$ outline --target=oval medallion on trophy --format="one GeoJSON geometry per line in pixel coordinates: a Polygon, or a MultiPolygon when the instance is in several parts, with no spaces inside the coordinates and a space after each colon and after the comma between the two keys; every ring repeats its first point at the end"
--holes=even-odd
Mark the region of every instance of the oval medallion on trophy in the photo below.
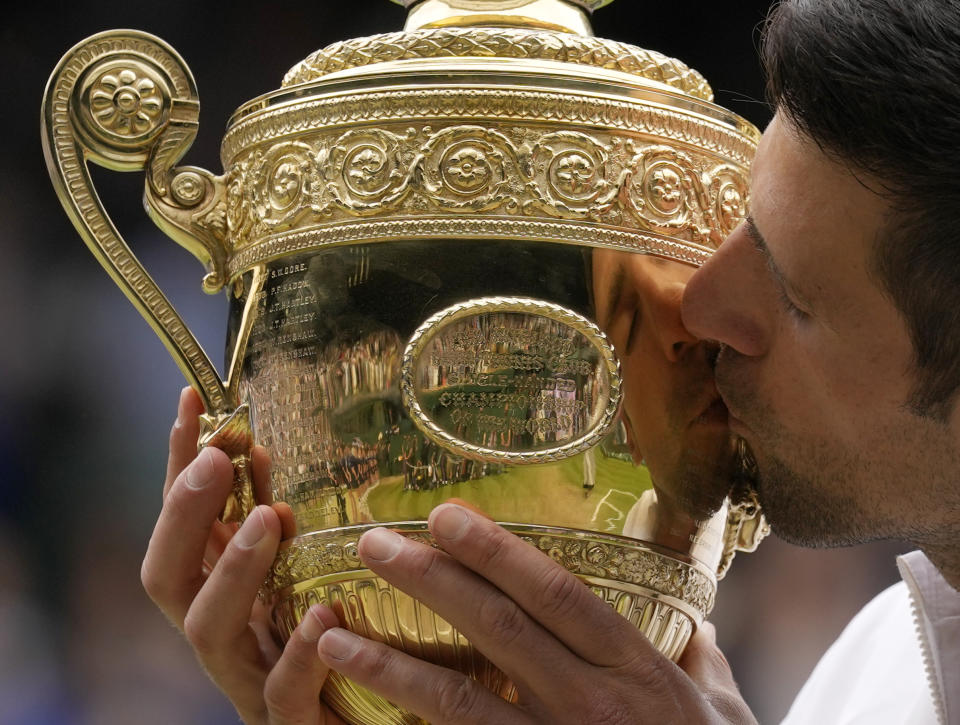
{"type": "Polygon", "coordinates": [[[401,386],[405,404],[414,422],[428,437],[455,453],[483,461],[517,464],[557,460],[580,453],[598,442],[614,423],[620,399],[619,364],[604,334],[588,319],[562,306],[536,299],[513,297],[477,298],[442,310],[425,321],[411,338],[404,353],[401,386]]]}

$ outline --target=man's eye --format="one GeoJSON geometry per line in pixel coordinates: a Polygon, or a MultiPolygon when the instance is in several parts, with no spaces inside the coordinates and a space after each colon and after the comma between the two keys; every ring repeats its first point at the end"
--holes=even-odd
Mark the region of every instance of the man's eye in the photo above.
{"type": "Polygon", "coordinates": [[[786,292],[781,286],[779,289],[779,296],[781,303],[788,314],[799,319],[804,319],[808,317],[807,313],[795,305],[786,293],[786,292]]]}

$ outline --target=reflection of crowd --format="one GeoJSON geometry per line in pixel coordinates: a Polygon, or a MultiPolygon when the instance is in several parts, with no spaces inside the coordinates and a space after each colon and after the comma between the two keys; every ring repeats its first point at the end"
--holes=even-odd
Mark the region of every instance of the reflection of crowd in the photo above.
{"type": "Polygon", "coordinates": [[[417,433],[403,436],[401,448],[401,459],[403,466],[404,490],[416,491],[431,490],[442,485],[480,478],[490,473],[488,464],[453,455],[421,434],[417,433]]]}
{"type": "Polygon", "coordinates": [[[331,477],[341,485],[349,489],[357,489],[367,484],[379,481],[378,452],[378,446],[368,444],[355,437],[348,447],[339,440],[334,443],[332,456],[328,464],[331,470],[331,477]]]}
{"type": "Polygon", "coordinates": [[[400,367],[400,342],[396,332],[389,330],[381,330],[367,334],[361,341],[352,344],[344,344],[329,349],[320,363],[318,373],[318,384],[323,392],[323,399],[329,408],[336,409],[351,396],[368,392],[376,393],[392,389],[400,367]]]}

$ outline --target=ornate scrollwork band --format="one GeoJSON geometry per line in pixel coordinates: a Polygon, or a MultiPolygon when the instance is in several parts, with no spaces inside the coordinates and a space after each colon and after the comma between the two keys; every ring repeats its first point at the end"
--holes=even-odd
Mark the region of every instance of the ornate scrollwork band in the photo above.
{"type": "MultiPolygon", "coordinates": [[[[618,583],[646,590],[651,596],[671,598],[687,606],[700,622],[711,612],[715,600],[716,580],[706,568],[695,563],[687,563],[657,551],[638,541],[572,530],[514,525],[505,526],[565,567],[569,571],[591,582],[602,579],[605,585],[615,589],[618,583]]],[[[357,547],[360,536],[374,524],[327,532],[320,532],[299,537],[280,551],[261,591],[261,597],[267,600],[287,598],[292,586],[298,591],[316,586],[316,579],[366,570],[359,557],[357,547]]],[[[426,529],[426,524],[405,523],[395,525],[385,524],[414,540],[432,546],[437,545],[426,529]]]]}
{"type": "MultiPolygon", "coordinates": [[[[748,197],[746,167],[718,161],[705,137],[683,151],[619,130],[556,130],[556,123],[518,123],[435,125],[409,118],[402,123],[344,131],[325,127],[299,133],[298,140],[257,143],[238,155],[227,176],[227,238],[232,251],[227,274],[234,275],[265,259],[330,244],[381,240],[386,230],[359,220],[389,220],[393,238],[431,238],[428,228],[442,222],[446,215],[460,213],[454,230],[436,230],[440,236],[483,238],[494,221],[507,224],[515,237],[568,242],[567,234],[551,222],[559,219],[584,225],[577,231],[577,242],[660,253],[686,261],[704,255],[735,227],[745,213],[748,197]],[[616,230],[633,241],[614,243],[603,239],[616,230]],[[650,238],[669,244],[647,244],[650,238]],[[670,244],[685,249],[681,255],[670,244]]],[[[494,114],[488,107],[476,115],[488,118],[494,114]]],[[[266,135],[279,135],[279,125],[266,135]]]]}
{"type": "Polygon", "coordinates": [[[225,163],[233,163],[238,156],[253,147],[295,134],[354,126],[366,122],[375,123],[382,128],[385,124],[410,122],[493,123],[524,123],[547,124],[554,127],[603,128],[636,138],[645,136],[702,150],[748,167],[760,136],[755,128],[742,125],[738,128],[706,116],[676,111],[669,108],[611,98],[601,99],[591,95],[505,88],[423,88],[409,91],[382,89],[374,93],[355,93],[332,98],[319,96],[284,104],[282,108],[255,108],[234,123],[223,138],[222,153],[225,163]]]}

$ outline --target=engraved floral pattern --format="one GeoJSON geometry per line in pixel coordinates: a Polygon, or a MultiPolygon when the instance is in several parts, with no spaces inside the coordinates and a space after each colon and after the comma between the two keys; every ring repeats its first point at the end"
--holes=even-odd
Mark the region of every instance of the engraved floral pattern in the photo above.
{"type": "Polygon", "coordinates": [[[162,93],[154,79],[149,76],[145,70],[134,67],[109,70],[102,74],[91,87],[89,96],[90,112],[95,121],[102,129],[123,137],[137,137],[148,133],[159,127],[163,120],[164,105],[162,93]]]}
{"type": "Polygon", "coordinates": [[[352,150],[348,155],[344,165],[344,177],[351,189],[359,193],[375,193],[383,184],[381,176],[387,164],[387,159],[384,150],[380,148],[366,145],[361,145],[352,150]]]}
{"type": "MultiPolygon", "coordinates": [[[[312,148],[304,143],[294,142],[275,145],[261,155],[251,167],[254,201],[253,207],[259,221],[272,228],[292,223],[301,211],[308,207],[311,193],[316,184],[314,178],[318,167],[312,156],[312,148]]],[[[232,192],[228,186],[228,196],[232,192]]]]}
{"type": "Polygon", "coordinates": [[[654,146],[642,150],[633,160],[630,181],[626,184],[628,206],[641,226],[652,231],[667,234],[674,234],[681,230],[687,232],[691,241],[700,242],[709,237],[709,212],[704,210],[709,207],[703,180],[695,162],[690,155],[667,146],[654,146]]]}
{"type": "Polygon", "coordinates": [[[286,157],[277,163],[270,175],[269,184],[269,192],[270,200],[275,209],[281,211],[288,208],[294,204],[302,190],[303,180],[300,165],[295,157],[286,157]]]}
{"type": "Polygon", "coordinates": [[[226,223],[229,236],[235,240],[234,245],[243,236],[250,224],[250,220],[244,200],[245,179],[246,163],[235,165],[226,178],[226,223]]]}
{"type": "Polygon", "coordinates": [[[171,183],[171,191],[174,198],[177,202],[185,206],[193,206],[201,201],[206,191],[206,186],[201,175],[193,171],[183,171],[176,176],[171,183]]]}
{"type": "Polygon", "coordinates": [[[470,194],[482,189],[488,183],[492,173],[490,165],[485,154],[479,148],[469,143],[464,143],[448,152],[441,163],[442,176],[445,183],[451,188],[461,193],[470,194]]]}
{"type": "Polygon", "coordinates": [[[718,218],[721,224],[725,228],[729,228],[734,226],[745,216],[745,201],[741,191],[731,184],[722,186],[717,196],[718,212],[718,218]]]}
{"type": "Polygon", "coordinates": [[[738,169],[730,165],[724,165],[712,171],[709,184],[709,196],[713,202],[712,215],[713,224],[717,231],[718,244],[725,236],[730,234],[745,217],[747,212],[748,190],[746,179],[738,169]]]}
{"type": "Polygon", "coordinates": [[[390,209],[405,195],[410,183],[409,163],[412,157],[408,135],[396,134],[377,129],[365,129],[346,132],[335,139],[329,148],[320,148],[318,158],[324,161],[321,173],[326,182],[325,186],[327,198],[319,202],[318,210],[325,211],[332,202],[351,214],[364,213],[377,213],[390,209]]]}
{"type": "Polygon", "coordinates": [[[683,201],[683,193],[681,175],[676,169],[661,163],[658,167],[648,173],[646,179],[646,195],[652,207],[665,216],[671,216],[678,211],[683,201]]]}
{"type": "Polygon", "coordinates": [[[555,186],[560,192],[569,197],[576,197],[582,195],[584,191],[589,189],[597,174],[597,169],[590,159],[582,153],[572,151],[560,155],[551,166],[551,170],[555,186]]]}
{"type": "Polygon", "coordinates": [[[517,206],[510,181],[519,177],[515,146],[506,136],[494,130],[475,126],[460,126],[442,129],[431,134],[421,148],[421,155],[415,171],[419,190],[425,193],[433,204],[443,208],[467,209],[475,211],[491,209],[507,203],[510,211],[517,206]]]}
{"type": "Polygon", "coordinates": [[[618,190],[619,171],[607,148],[595,138],[581,132],[557,132],[544,135],[537,141],[527,159],[526,171],[531,180],[529,186],[536,198],[536,205],[542,211],[568,217],[596,216],[606,211],[615,201],[618,190]]]}

